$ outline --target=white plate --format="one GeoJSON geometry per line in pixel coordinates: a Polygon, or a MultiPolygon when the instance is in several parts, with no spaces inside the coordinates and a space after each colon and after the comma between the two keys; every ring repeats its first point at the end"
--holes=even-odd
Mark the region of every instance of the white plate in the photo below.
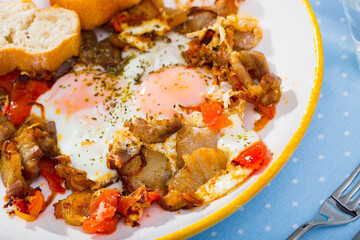
{"type": "MultiPolygon", "coordinates": [[[[323,67],[323,60],[322,47],[319,29],[309,3],[305,0],[248,0],[240,4],[240,12],[246,12],[259,19],[264,31],[264,36],[259,45],[255,48],[264,53],[268,60],[271,70],[283,78],[283,95],[277,107],[277,114],[274,120],[259,134],[274,155],[274,159],[265,171],[252,177],[245,183],[224,197],[211,203],[207,206],[173,213],[164,211],[160,207],[154,206],[144,212],[140,228],[131,228],[119,223],[115,234],[103,236],[85,234],[80,227],[75,227],[65,224],[63,220],[56,220],[51,206],[42,214],[36,222],[27,222],[16,217],[9,217],[3,208],[0,212],[0,239],[35,239],[39,240],[58,239],[142,239],[140,238],[151,239],[163,237],[171,239],[188,237],[201,231],[223,219],[248,201],[268,183],[284,165],[299,143],[312,117],[320,91],[323,67]]],[[[48,1],[33,1],[40,7],[47,7],[48,1]]],[[[5,190],[1,183],[0,196],[4,196],[5,190]]],[[[249,118],[253,118],[253,114],[248,114],[249,118]]]]}

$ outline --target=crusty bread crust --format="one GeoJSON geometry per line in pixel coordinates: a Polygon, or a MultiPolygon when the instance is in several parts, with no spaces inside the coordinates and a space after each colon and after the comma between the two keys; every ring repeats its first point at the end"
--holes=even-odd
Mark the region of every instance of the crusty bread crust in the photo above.
{"type": "MultiPolygon", "coordinates": [[[[70,32],[65,36],[60,34],[60,36],[65,38],[60,40],[57,45],[42,48],[22,45],[24,42],[4,43],[0,44],[0,75],[8,73],[16,69],[19,69],[23,71],[34,72],[40,72],[45,70],[52,71],[56,71],[61,65],[65,61],[70,58],[79,54],[81,38],[81,32],[79,18],[75,12],[60,8],[54,7],[47,9],[38,10],[31,1],[24,1],[20,3],[7,3],[10,4],[28,4],[24,8],[29,9],[34,8],[35,10],[34,20],[36,20],[37,16],[44,16],[41,14],[49,14],[54,16],[60,11],[64,14],[69,14],[74,21],[71,25],[75,29],[66,29],[70,32]]],[[[22,31],[26,31],[29,29],[22,29],[22,31]]],[[[46,37],[44,37],[44,42],[46,42],[46,37]]],[[[18,30],[14,25],[14,29],[18,30]]],[[[52,23],[57,25],[57,22],[52,23]]],[[[42,32],[38,33],[42,35],[42,32]]]]}
{"type": "Polygon", "coordinates": [[[92,29],[105,23],[110,20],[113,15],[122,10],[130,7],[140,2],[140,0],[80,0],[50,0],[50,4],[52,5],[56,4],[67,9],[73,10],[77,12],[80,18],[81,26],[82,29],[92,29]]]}

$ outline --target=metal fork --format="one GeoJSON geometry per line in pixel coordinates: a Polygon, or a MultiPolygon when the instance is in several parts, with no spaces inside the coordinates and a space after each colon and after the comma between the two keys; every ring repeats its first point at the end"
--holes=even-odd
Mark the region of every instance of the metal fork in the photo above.
{"type": "Polygon", "coordinates": [[[360,171],[360,164],[355,170],[337,190],[324,202],[316,216],[311,220],[305,223],[301,226],[291,235],[286,240],[296,240],[300,239],[303,235],[311,229],[319,226],[336,225],[345,224],[355,220],[360,217],[360,210],[359,206],[360,200],[360,195],[352,200],[353,195],[359,190],[360,186],[360,180],[356,185],[348,194],[344,195],[342,194],[349,186],[354,180],[360,171]]]}

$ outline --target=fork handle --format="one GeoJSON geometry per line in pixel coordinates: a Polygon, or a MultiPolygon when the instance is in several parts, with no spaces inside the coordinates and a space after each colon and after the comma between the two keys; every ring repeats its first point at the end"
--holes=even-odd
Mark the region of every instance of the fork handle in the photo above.
{"type": "Polygon", "coordinates": [[[297,240],[299,239],[306,233],[311,229],[319,225],[319,224],[315,223],[317,222],[312,221],[308,221],[301,226],[286,239],[289,240],[297,240]]]}

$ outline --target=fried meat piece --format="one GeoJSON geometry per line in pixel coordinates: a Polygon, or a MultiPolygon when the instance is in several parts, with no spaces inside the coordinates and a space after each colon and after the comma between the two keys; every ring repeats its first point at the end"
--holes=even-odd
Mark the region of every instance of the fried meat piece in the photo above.
{"type": "Polygon", "coordinates": [[[204,9],[196,7],[189,9],[189,11],[187,21],[179,25],[175,28],[175,31],[179,33],[184,34],[198,31],[202,29],[212,25],[215,21],[217,16],[217,13],[211,10],[204,9]]]}
{"type": "Polygon", "coordinates": [[[177,139],[176,150],[178,155],[177,164],[178,168],[184,167],[184,163],[183,156],[188,155],[192,153],[196,150],[202,148],[208,148],[215,149],[217,145],[217,142],[219,138],[219,131],[215,129],[205,128],[200,130],[195,127],[184,126],[177,134],[177,139]]]}
{"type": "Polygon", "coordinates": [[[44,121],[37,117],[31,116],[16,132],[13,137],[13,140],[16,142],[17,148],[22,157],[23,174],[26,180],[32,180],[39,176],[40,167],[39,166],[40,159],[44,156],[53,156],[58,154],[55,125],[54,122],[50,122],[44,121]]]}
{"type": "Polygon", "coordinates": [[[167,186],[165,184],[171,176],[171,172],[167,165],[168,160],[166,156],[159,152],[147,149],[148,148],[143,147],[140,152],[140,154],[135,156],[124,164],[120,171],[122,181],[125,188],[129,193],[140,187],[141,185],[145,184],[147,187],[156,191],[162,196],[166,194],[167,190],[167,186]]]}
{"type": "Polygon", "coordinates": [[[2,145],[4,141],[10,138],[10,137],[16,130],[13,124],[9,121],[8,121],[6,117],[2,115],[0,115],[0,145],[2,145]]]}
{"type": "Polygon", "coordinates": [[[164,142],[167,138],[181,129],[182,125],[182,120],[178,117],[174,117],[171,119],[156,120],[149,122],[141,118],[137,118],[134,123],[128,121],[125,123],[125,127],[129,127],[131,132],[143,142],[148,144],[159,143],[164,142]]]}
{"type": "Polygon", "coordinates": [[[82,39],[80,51],[80,61],[87,64],[91,63],[100,65],[106,68],[116,66],[120,63],[122,59],[121,55],[121,51],[117,48],[113,46],[108,38],[98,43],[96,36],[94,32],[90,30],[91,31],[82,31],[81,35],[82,39]]]}
{"type": "Polygon", "coordinates": [[[238,2],[238,0],[216,0],[214,4],[212,9],[219,15],[222,16],[226,16],[232,14],[237,14],[239,9],[238,2]]]}
{"type": "Polygon", "coordinates": [[[260,81],[262,77],[263,77],[270,72],[267,61],[265,57],[261,52],[255,51],[240,51],[239,54],[239,59],[242,64],[253,80],[254,79],[260,81]]]}
{"type": "Polygon", "coordinates": [[[226,168],[227,158],[224,152],[219,149],[212,149],[202,148],[195,151],[190,155],[183,156],[185,163],[184,167],[176,172],[175,174],[167,183],[169,191],[166,196],[162,199],[161,206],[166,209],[171,211],[175,211],[181,208],[189,208],[195,205],[201,204],[202,200],[195,194],[196,190],[214,176],[226,168]]]}
{"type": "Polygon", "coordinates": [[[36,131],[32,128],[28,127],[27,125],[23,125],[18,131],[14,139],[16,142],[17,148],[22,157],[22,162],[23,172],[25,179],[33,180],[39,176],[40,170],[39,161],[40,163],[40,158],[44,156],[44,154],[36,140],[34,132],[36,131]]]}
{"type": "Polygon", "coordinates": [[[94,182],[87,178],[87,176],[86,172],[81,171],[70,166],[70,161],[69,157],[64,156],[60,156],[60,157],[56,159],[58,160],[59,164],[57,164],[55,168],[57,173],[59,176],[64,178],[65,180],[65,186],[67,189],[71,189],[73,191],[80,192],[92,190],[92,188],[97,184],[94,182]]]}
{"type": "Polygon", "coordinates": [[[127,10],[129,14],[135,15],[137,16],[141,16],[142,20],[145,21],[160,17],[161,15],[160,7],[158,1],[148,0],[142,0],[141,2],[133,6],[127,10]]]}
{"type": "Polygon", "coordinates": [[[236,78],[233,78],[231,84],[236,88],[243,86],[245,87],[249,95],[249,97],[255,101],[259,100],[264,106],[269,106],[275,104],[279,101],[281,96],[280,87],[282,81],[279,77],[272,73],[269,73],[269,69],[265,58],[263,54],[255,51],[242,51],[240,52],[233,52],[229,59],[232,69],[236,73],[236,78]]]}
{"type": "Polygon", "coordinates": [[[47,122],[43,122],[35,127],[34,130],[34,136],[42,151],[44,152],[45,156],[54,156],[58,154],[59,152],[57,145],[56,129],[55,124],[53,121],[45,121],[47,122]]]}
{"type": "Polygon", "coordinates": [[[6,188],[7,186],[6,195],[8,198],[18,196],[24,195],[27,185],[21,171],[22,167],[21,159],[22,159],[21,155],[18,151],[16,147],[16,143],[9,141],[5,141],[2,147],[0,165],[0,172],[3,183],[6,188]]]}

